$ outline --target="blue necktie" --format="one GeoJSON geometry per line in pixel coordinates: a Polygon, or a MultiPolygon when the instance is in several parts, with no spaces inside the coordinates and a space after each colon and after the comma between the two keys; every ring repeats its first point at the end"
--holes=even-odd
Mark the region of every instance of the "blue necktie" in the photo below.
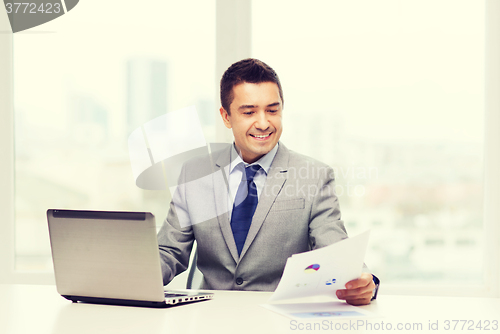
{"type": "Polygon", "coordinates": [[[257,189],[253,180],[255,175],[260,168],[260,165],[252,165],[245,168],[245,173],[238,189],[233,207],[231,219],[231,227],[239,255],[240,255],[246,239],[258,201],[257,189]]]}

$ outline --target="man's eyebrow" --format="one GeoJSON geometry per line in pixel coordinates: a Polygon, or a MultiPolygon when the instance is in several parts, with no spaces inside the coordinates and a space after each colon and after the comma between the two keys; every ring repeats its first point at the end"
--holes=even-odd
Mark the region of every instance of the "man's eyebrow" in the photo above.
{"type": "Polygon", "coordinates": [[[244,109],[248,109],[255,108],[258,106],[252,105],[242,105],[238,107],[239,110],[244,109]]]}
{"type": "MultiPolygon", "coordinates": [[[[238,107],[238,110],[247,109],[259,108],[255,105],[242,105],[238,107]]],[[[265,107],[272,107],[279,106],[280,104],[280,102],[275,102],[270,104],[269,104],[265,107]]]]}

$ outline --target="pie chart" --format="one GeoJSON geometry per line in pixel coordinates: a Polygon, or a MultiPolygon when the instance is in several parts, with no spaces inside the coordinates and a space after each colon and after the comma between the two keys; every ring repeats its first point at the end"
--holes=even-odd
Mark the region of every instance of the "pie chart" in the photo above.
{"type": "Polygon", "coordinates": [[[320,266],[319,264],[313,264],[305,268],[304,272],[307,273],[313,273],[319,270],[320,266]]]}

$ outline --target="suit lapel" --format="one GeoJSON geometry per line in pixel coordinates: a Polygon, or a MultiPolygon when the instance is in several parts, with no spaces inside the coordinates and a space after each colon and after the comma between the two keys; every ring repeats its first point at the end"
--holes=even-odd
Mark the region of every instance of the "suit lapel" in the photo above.
{"type": "MultiPolygon", "coordinates": [[[[288,150],[280,141],[279,147],[268,174],[266,180],[262,193],[259,198],[258,205],[254,214],[250,228],[241,254],[240,259],[244,256],[247,250],[255,238],[276,198],[286,181],[287,177],[289,154],[288,150]]],[[[230,227],[228,231],[232,234],[230,227]]],[[[234,243],[234,237],[233,239],[233,245],[234,243]]]]}
{"type": "Polygon", "coordinates": [[[228,211],[229,195],[229,189],[228,178],[230,158],[231,146],[230,144],[226,149],[222,150],[219,156],[215,158],[215,170],[213,174],[214,189],[217,217],[222,234],[228,248],[235,262],[238,262],[239,257],[237,249],[230,224],[228,211]]]}

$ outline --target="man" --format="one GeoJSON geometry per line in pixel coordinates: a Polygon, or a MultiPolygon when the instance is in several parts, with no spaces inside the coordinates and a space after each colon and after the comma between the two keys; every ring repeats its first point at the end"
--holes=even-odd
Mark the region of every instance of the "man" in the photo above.
{"type": "MultiPolygon", "coordinates": [[[[221,104],[220,113],[225,126],[233,131],[234,144],[210,155],[191,160],[183,166],[177,190],[172,200],[168,216],[158,235],[164,281],[165,285],[177,274],[186,270],[193,241],[198,241],[198,267],[204,276],[202,288],[273,291],[279,283],[287,258],[294,254],[326,246],[348,237],[340,216],[338,200],[335,194],[333,170],[329,166],[289,150],[279,140],[282,132],[283,94],[279,78],[272,68],[257,59],[246,59],[229,66],[221,80],[221,104]]],[[[363,273],[361,277],[346,284],[346,289],[337,290],[337,297],[355,305],[368,304],[372,298],[375,285],[371,274],[363,273]]]]}

